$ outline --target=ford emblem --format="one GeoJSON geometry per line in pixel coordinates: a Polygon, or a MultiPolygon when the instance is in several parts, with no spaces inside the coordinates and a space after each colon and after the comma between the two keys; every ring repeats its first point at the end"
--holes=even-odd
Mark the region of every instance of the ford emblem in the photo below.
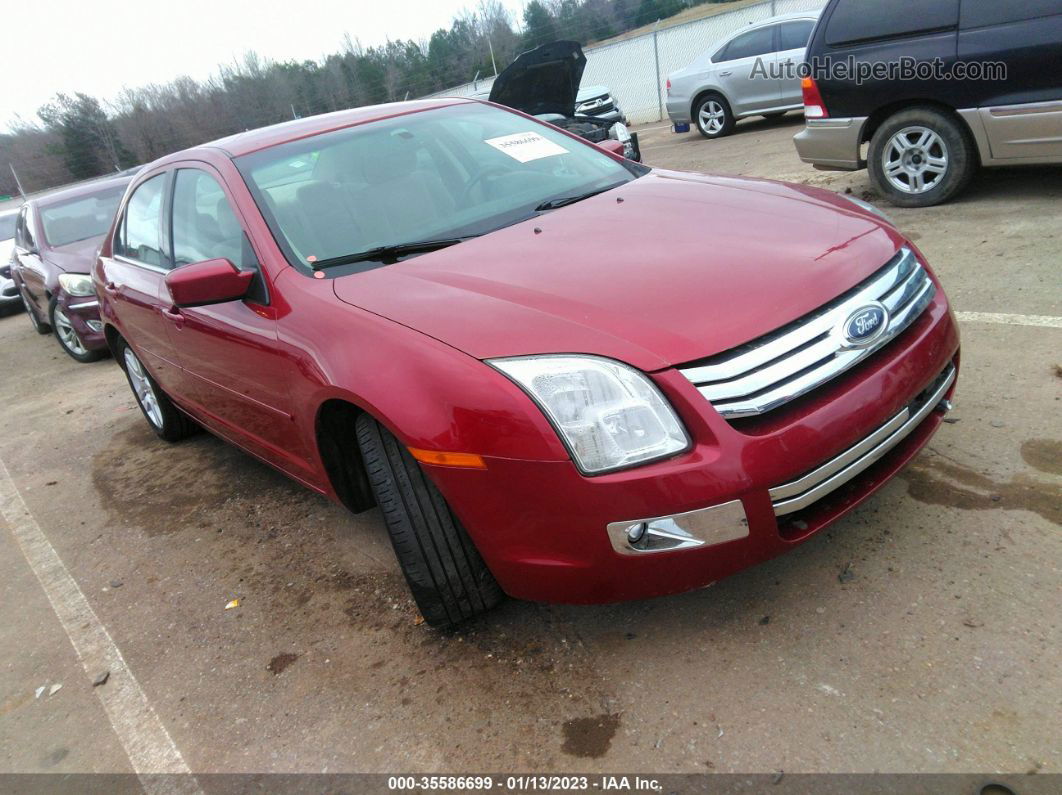
{"type": "Polygon", "coordinates": [[[888,323],[888,313],[884,306],[876,303],[860,307],[851,314],[845,322],[842,330],[846,342],[854,346],[863,346],[878,338],[886,330],[888,323]]]}

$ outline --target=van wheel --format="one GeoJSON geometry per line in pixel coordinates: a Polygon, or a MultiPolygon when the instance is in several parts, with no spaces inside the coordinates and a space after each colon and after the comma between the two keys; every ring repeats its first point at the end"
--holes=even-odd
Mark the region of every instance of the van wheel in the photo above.
{"type": "Polygon", "coordinates": [[[968,183],[978,164],[976,150],[961,122],[935,108],[919,107],[897,112],[878,128],[871,141],[869,155],[869,171],[875,186],[892,204],[903,207],[927,207],[948,201],[968,183]]]}
{"type": "Polygon", "coordinates": [[[722,95],[712,93],[699,100],[693,115],[697,128],[704,137],[711,139],[720,138],[731,134],[736,123],[728,102],[722,95]]]}
{"type": "Polygon", "coordinates": [[[171,443],[179,441],[195,433],[198,429],[198,425],[178,409],[147,371],[131,347],[123,340],[118,340],[118,359],[126,373],[127,379],[142,412],[152,429],[160,438],[171,443]]]}
{"type": "Polygon", "coordinates": [[[444,498],[403,445],[374,419],[363,413],[356,422],[356,435],[371,486],[382,512],[396,556],[417,605],[427,623],[436,627],[452,626],[488,610],[500,602],[504,595],[458,519],[453,513],[444,498]]]}

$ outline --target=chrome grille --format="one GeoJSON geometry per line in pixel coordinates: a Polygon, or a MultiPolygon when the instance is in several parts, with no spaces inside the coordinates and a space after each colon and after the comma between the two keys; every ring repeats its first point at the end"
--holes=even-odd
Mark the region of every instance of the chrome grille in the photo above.
{"type": "Polygon", "coordinates": [[[910,250],[905,247],[884,267],[855,289],[797,322],[735,350],[680,370],[723,417],[738,418],[763,414],[813,390],[852,367],[882,347],[913,323],[934,297],[935,288],[927,273],[910,250]],[[871,304],[881,305],[887,312],[884,329],[867,344],[848,341],[843,330],[852,313],[871,304]]]}
{"type": "Polygon", "coordinates": [[[913,402],[862,440],[803,476],[769,490],[775,514],[781,516],[804,508],[846,483],[871,466],[909,435],[942,400],[956,377],[955,365],[949,365],[936,381],[913,402]]]}

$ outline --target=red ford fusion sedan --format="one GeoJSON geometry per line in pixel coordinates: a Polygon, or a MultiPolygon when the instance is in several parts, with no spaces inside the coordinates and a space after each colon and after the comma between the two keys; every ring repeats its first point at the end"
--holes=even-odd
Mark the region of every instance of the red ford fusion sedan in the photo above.
{"type": "Polygon", "coordinates": [[[949,407],[959,364],[957,328],[941,286],[916,247],[869,205],[807,186],[650,169],[515,111],[475,101],[449,99],[360,108],[248,132],[164,158],[144,168],[127,191],[94,270],[107,339],[155,433],[174,442],[200,425],[354,511],[380,507],[405,577],[426,620],[449,625],[489,608],[506,595],[533,600],[594,603],[654,596],[700,587],[792,548],[864,501],[925,445],[949,407]]]}

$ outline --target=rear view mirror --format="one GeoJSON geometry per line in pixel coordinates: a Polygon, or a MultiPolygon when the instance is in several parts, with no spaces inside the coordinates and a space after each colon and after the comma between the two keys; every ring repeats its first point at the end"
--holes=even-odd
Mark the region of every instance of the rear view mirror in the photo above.
{"type": "Polygon", "coordinates": [[[186,265],[166,273],[165,281],[174,302],[178,307],[191,307],[219,303],[241,299],[247,294],[255,275],[254,271],[240,271],[227,259],[219,258],[186,265]]]}
{"type": "Polygon", "coordinates": [[[625,156],[625,147],[623,142],[613,139],[609,139],[597,144],[602,148],[611,153],[621,157],[625,156]]]}

